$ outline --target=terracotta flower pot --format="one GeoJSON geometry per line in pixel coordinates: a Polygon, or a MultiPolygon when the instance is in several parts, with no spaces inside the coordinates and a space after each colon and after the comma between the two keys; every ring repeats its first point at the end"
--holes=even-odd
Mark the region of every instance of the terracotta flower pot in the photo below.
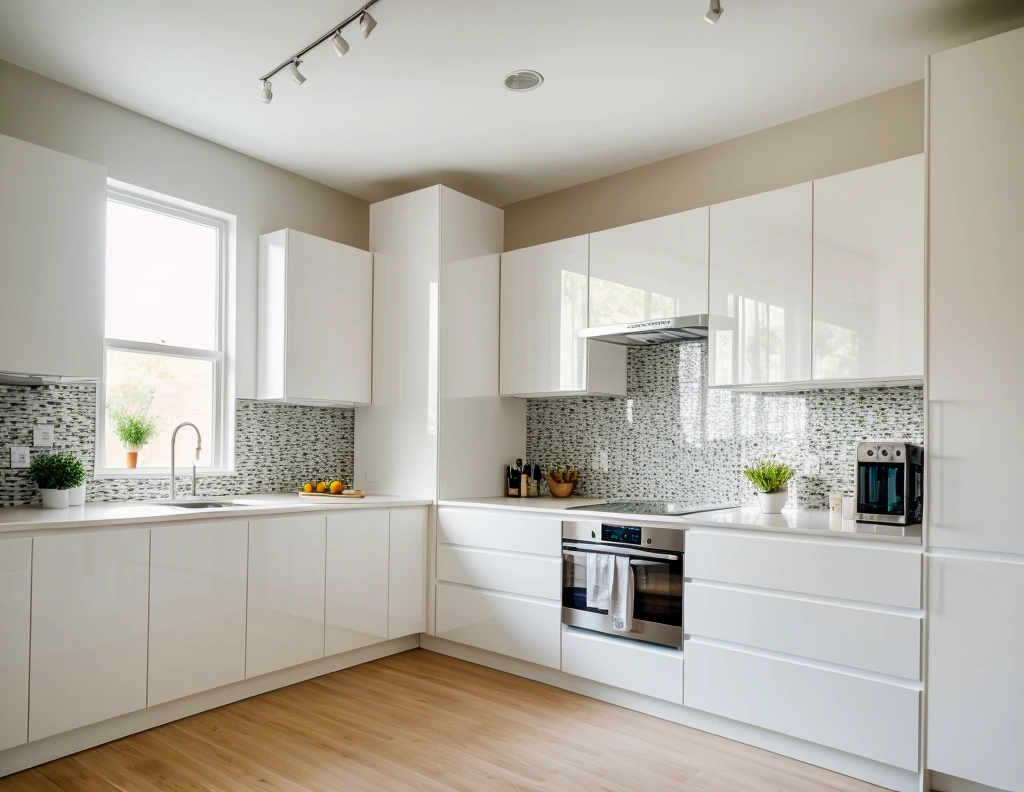
{"type": "Polygon", "coordinates": [[[134,469],[137,467],[138,455],[138,450],[133,451],[129,450],[131,451],[126,451],[126,467],[129,469],[134,469]]]}

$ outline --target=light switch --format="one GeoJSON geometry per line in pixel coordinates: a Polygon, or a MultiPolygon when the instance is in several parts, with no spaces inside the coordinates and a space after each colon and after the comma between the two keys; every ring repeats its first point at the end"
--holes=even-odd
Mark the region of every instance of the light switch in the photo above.
{"type": "Polygon", "coordinates": [[[33,429],[33,446],[38,447],[51,447],[54,443],[54,425],[39,423],[33,429]]]}
{"type": "Polygon", "coordinates": [[[30,447],[10,446],[11,456],[11,468],[17,469],[30,467],[30,447]]]}

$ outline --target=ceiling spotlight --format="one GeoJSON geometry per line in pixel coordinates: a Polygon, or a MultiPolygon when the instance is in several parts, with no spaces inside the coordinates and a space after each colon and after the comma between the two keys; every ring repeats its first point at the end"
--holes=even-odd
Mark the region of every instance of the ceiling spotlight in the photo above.
{"type": "Polygon", "coordinates": [[[533,70],[520,70],[508,74],[504,79],[504,84],[507,89],[514,92],[527,92],[535,89],[543,83],[544,79],[540,73],[533,70]]]}
{"type": "Polygon", "coordinates": [[[298,66],[302,62],[298,60],[293,60],[289,66],[292,77],[296,84],[301,85],[307,80],[299,71],[298,66]]]}
{"type": "Polygon", "coordinates": [[[705,21],[713,25],[719,20],[723,12],[721,0],[710,0],[710,4],[707,12],[704,18],[705,21]]]}
{"type": "Polygon", "coordinates": [[[273,97],[272,90],[272,85],[270,81],[264,79],[262,86],[260,100],[264,103],[270,103],[273,97]]]}
{"type": "Polygon", "coordinates": [[[338,57],[342,57],[348,53],[350,49],[350,46],[346,40],[341,36],[340,30],[333,35],[332,43],[338,57]]]}
{"type": "Polygon", "coordinates": [[[377,24],[371,15],[364,10],[359,19],[359,26],[364,38],[368,38],[370,34],[376,26],[377,24]]]}

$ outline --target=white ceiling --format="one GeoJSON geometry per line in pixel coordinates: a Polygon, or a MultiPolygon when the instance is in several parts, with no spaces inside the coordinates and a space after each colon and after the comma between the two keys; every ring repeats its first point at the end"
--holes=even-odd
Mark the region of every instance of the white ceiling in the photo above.
{"type": "Polygon", "coordinates": [[[1024,3],[1013,0],[723,0],[725,13],[716,27],[703,22],[706,0],[381,0],[371,11],[380,23],[368,41],[349,27],[350,53],[340,62],[329,43],[309,54],[302,68],[308,82],[297,87],[283,71],[273,82],[274,102],[259,103],[259,77],[357,9],[359,0],[0,0],[0,57],[192,133],[374,202],[438,181],[499,206],[669,157],[923,78],[925,55],[1024,23],[1024,3]],[[502,88],[503,75],[520,67],[542,71],[547,82],[535,92],[515,95],[502,88]]]}

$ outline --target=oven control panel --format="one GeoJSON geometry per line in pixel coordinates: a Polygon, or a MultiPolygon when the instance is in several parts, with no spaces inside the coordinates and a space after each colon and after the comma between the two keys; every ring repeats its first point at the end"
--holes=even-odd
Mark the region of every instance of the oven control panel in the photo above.
{"type": "Polygon", "coordinates": [[[562,537],[564,541],[592,543],[641,548],[647,551],[685,552],[685,532],[683,525],[656,525],[643,523],[628,525],[595,521],[567,521],[562,521],[562,537]]]}
{"type": "Polygon", "coordinates": [[[601,524],[601,541],[638,546],[642,545],[642,530],[638,527],[622,526],[606,524],[601,524]]]}

